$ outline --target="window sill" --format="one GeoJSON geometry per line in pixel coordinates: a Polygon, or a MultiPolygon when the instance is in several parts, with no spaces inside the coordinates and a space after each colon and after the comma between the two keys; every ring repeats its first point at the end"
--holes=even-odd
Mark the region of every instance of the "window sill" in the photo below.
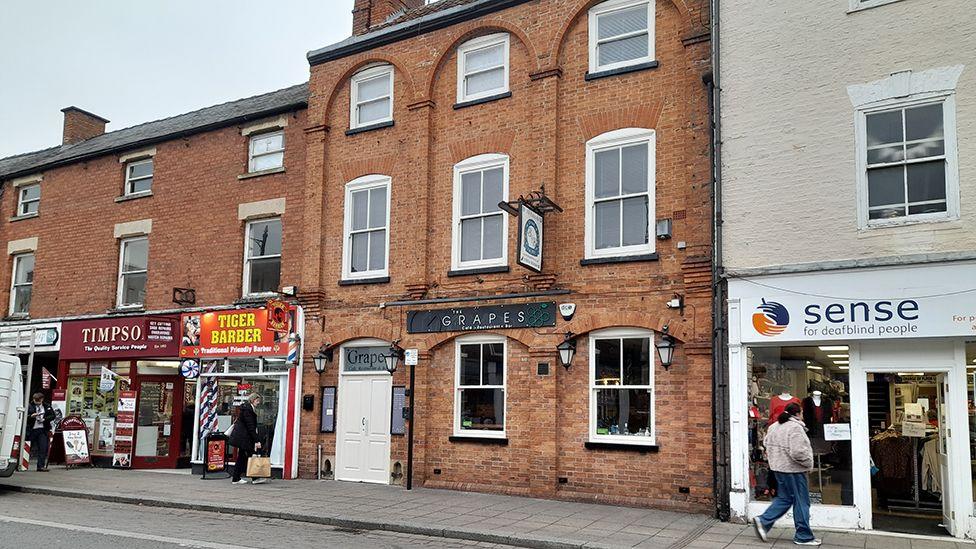
{"type": "Polygon", "coordinates": [[[585,75],[584,80],[589,81],[635,72],[658,68],[659,64],[658,60],[654,60],[633,65],[595,72],[590,72],[585,75]]]}
{"type": "Polygon", "coordinates": [[[947,223],[960,220],[958,216],[945,213],[938,213],[936,214],[917,214],[913,216],[906,216],[884,220],[870,220],[859,230],[868,232],[878,230],[924,224],[930,224],[947,223]]]}
{"type": "Polygon", "coordinates": [[[11,321],[9,322],[20,321],[25,321],[30,320],[29,314],[12,314],[3,318],[2,321],[6,322],[11,321]]]}
{"type": "Polygon", "coordinates": [[[489,96],[482,98],[459,102],[453,105],[453,109],[456,110],[462,109],[468,107],[479,105],[495,101],[512,97],[512,91],[508,91],[502,93],[489,96]]]}
{"type": "Polygon", "coordinates": [[[276,292],[265,292],[246,295],[234,301],[234,305],[256,304],[265,302],[270,299],[279,297],[280,294],[276,292]]]}
{"type": "Polygon", "coordinates": [[[273,174],[282,173],[286,172],[284,167],[278,167],[269,169],[252,172],[236,176],[238,180],[244,180],[273,174]]]}
{"type": "Polygon", "coordinates": [[[656,261],[660,258],[656,252],[655,253],[626,256],[622,256],[600,257],[580,260],[580,266],[606,264],[611,264],[637,262],[643,262],[656,261]]]}
{"type": "Polygon", "coordinates": [[[507,264],[502,266],[487,267],[450,270],[447,274],[448,277],[454,277],[472,275],[502,273],[506,273],[510,272],[510,268],[507,264]]]}
{"type": "Polygon", "coordinates": [[[585,449],[596,450],[615,450],[637,452],[642,454],[653,453],[658,453],[660,448],[656,445],[634,444],[621,443],[617,442],[589,441],[584,444],[585,449]]]}
{"type": "Polygon", "coordinates": [[[141,304],[139,305],[130,305],[118,306],[108,311],[108,314],[122,314],[136,312],[145,312],[145,306],[141,304]]]}
{"type": "Polygon", "coordinates": [[[153,195],[152,190],[120,196],[114,199],[116,203],[119,203],[142,198],[152,197],[153,195]]]}
{"type": "Polygon", "coordinates": [[[508,446],[508,437],[468,436],[464,435],[453,435],[449,437],[449,441],[453,443],[469,443],[508,446]]]}
{"type": "Polygon", "coordinates": [[[350,136],[370,131],[377,130],[394,126],[394,121],[390,120],[390,121],[383,122],[369,125],[350,129],[345,132],[345,135],[350,136]]]}
{"type": "Polygon", "coordinates": [[[390,283],[390,276],[384,276],[382,277],[376,277],[357,279],[346,279],[340,280],[338,284],[341,286],[347,286],[360,285],[375,284],[390,283]]]}
{"type": "Polygon", "coordinates": [[[30,214],[27,214],[14,216],[9,219],[10,222],[14,222],[19,221],[36,218],[39,217],[39,213],[34,213],[30,214]]]}

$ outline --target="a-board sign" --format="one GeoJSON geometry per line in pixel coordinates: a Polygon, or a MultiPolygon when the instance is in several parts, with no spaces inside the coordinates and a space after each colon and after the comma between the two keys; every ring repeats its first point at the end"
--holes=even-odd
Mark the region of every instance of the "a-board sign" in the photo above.
{"type": "Polygon", "coordinates": [[[65,455],[65,463],[69,465],[90,464],[91,462],[88,442],[87,427],[83,420],[78,416],[69,416],[62,421],[61,425],[65,455]]]}

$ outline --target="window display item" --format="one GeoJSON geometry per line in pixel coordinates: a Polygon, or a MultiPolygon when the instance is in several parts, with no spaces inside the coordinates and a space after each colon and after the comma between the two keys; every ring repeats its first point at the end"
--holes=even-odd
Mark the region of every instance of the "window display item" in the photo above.
{"type": "Polygon", "coordinates": [[[784,391],[784,393],[770,399],[770,416],[767,425],[771,425],[777,421],[779,417],[788,405],[795,402],[798,405],[802,405],[801,400],[784,391]]]}

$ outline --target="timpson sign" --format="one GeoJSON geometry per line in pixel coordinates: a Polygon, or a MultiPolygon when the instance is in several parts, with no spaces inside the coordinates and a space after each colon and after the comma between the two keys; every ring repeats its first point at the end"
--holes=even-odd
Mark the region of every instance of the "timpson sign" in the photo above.
{"type": "Polygon", "coordinates": [[[60,358],[70,360],[125,358],[168,358],[177,356],[178,351],[177,330],[177,319],[173,317],[160,317],[138,316],[91,320],[67,321],[62,323],[60,358]]]}

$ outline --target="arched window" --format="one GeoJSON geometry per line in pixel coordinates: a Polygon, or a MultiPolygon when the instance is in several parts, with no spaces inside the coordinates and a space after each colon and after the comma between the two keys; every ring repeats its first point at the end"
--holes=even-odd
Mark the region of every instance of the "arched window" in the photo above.
{"type": "Polygon", "coordinates": [[[509,60],[510,38],[508,33],[498,33],[475,38],[464,43],[458,49],[457,72],[457,102],[461,103],[483,99],[503,94],[509,91],[509,77],[510,65],[509,60]]]}
{"type": "Polygon", "coordinates": [[[655,131],[649,129],[629,128],[609,132],[591,139],[586,146],[586,237],[586,259],[652,254],[655,250],[652,228],[655,222],[655,131]]]}
{"type": "Polygon", "coordinates": [[[589,73],[595,73],[619,69],[655,61],[654,32],[655,13],[653,0],[609,0],[591,8],[589,14],[589,73]]]}
{"type": "Polygon", "coordinates": [[[454,169],[452,270],[460,270],[507,266],[507,242],[508,222],[506,214],[497,206],[500,201],[508,201],[509,156],[500,154],[484,154],[467,159],[457,164],[454,169]]]}
{"type": "Polygon", "coordinates": [[[393,66],[386,64],[369,67],[355,74],[351,79],[350,102],[350,129],[362,128],[387,123],[393,121],[393,107],[394,73],[393,66]]]}

